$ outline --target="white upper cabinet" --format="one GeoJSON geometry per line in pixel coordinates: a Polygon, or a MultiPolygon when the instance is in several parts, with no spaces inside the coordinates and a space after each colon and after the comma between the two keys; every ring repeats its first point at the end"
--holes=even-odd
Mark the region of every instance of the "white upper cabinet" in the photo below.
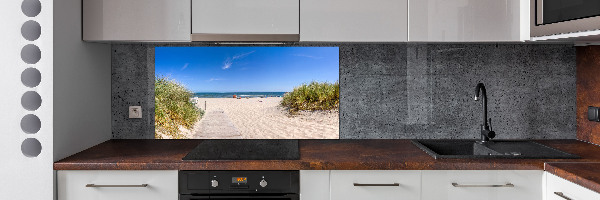
{"type": "Polygon", "coordinates": [[[529,0],[410,0],[409,5],[409,41],[422,42],[470,42],[493,41],[524,41],[530,39],[530,9],[529,0]]]}
{"type": "Polygon", "coordinates": [[[530,39],[530,0],[342,0],[151,0],[83,0],[83,40],[88,41],[293,41],[318,42],[475,42],[524,41],[530,39]]]}
{"type": "Polygon", "coordinates": [[[191,16],[190,0],[83,0],[83,40],[88,41],[190,41],[191,26],[190,22],[191,16]]]}
{"type": "Polygon", "coordinates": [[[192,0],[192,40],[197,41],[266,41],[287,40],[276,38],[283,36],[288,36],[295,37],[298,41],[300,13],[299,8],[300,4],[299,0],[192,0]]]}
{"type": "Polygon", "coordinates": [[[302,0],[300,6],[300,41],[322,41],[345,42],[405,42],[408,38],[408,7],[408,0],[302,0]]]}

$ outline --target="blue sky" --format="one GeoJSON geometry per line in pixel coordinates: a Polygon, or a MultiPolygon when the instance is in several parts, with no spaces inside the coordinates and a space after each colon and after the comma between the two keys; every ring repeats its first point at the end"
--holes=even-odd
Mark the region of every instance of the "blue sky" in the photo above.
{"type": "Polygon", "coordinates": [[[168,77],[184,85],[193,92],[289,92],[297,85],[314,81],[334,83],[339,80],[339,47],[155,47],[155,75],[168,77]]]}

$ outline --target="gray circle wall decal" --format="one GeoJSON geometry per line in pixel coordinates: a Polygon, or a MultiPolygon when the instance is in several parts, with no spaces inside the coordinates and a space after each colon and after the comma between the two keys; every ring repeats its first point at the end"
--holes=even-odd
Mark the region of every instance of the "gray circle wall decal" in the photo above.
{"type": "Polygon", "coordinates": [[[31,44],[27,44],[29,45],[24,46],[21,51],[21,57],[24,62],[28,64],[36,64],[41,58],[41,51],[38,46],[31,44]]]}
{"type": "Polygon", "coordinates": [[[38,15],[41,11],[41,2],[38,0],[24,0],[21,5],[22,12],[27,16],[30,17],[34,17],[38,15]]]}
{"type": "Polygon", "coordinates": [[[34,134],[38,132],[41,128],[41,121],[37,116],[32,114],[27,114],[29,115],[25,115],[21,120],[20,124],[23,131],[28,134],[34,134]]]}
{"type": "Polygon", "coordinates": [[[24,109],[31,111],[37,110],[41,105],[42,101],[41,97],[37,92],[33,91],[29,91],[24,93],[21,99],[21,103],[24,109]]]}
{"type": "Polygon", "coordinates": [[[24,85],[31,88],[35,87],[39,85],[41,81],[41,75],[40,71],[34,68],[28,68],[24,70],[21,75],[21,80],[24,85]]]}
{"type": "Polygon", "coordinates": [[[42,148],[41,144],[37,139],[33,138],[27,138],[22,142],[21,149],[22,153],[27,157],[37,157],[41,152],[42,148]]]}
{"type": "Polygon", "coordinates": [[[22,25],[21,29],[21,33],[24,38],[29,41],[33,41],[38,39],[40,37],[41,33],[41,27],[39,23],[35,21],[31,20],[29,20],[22,25]]]}

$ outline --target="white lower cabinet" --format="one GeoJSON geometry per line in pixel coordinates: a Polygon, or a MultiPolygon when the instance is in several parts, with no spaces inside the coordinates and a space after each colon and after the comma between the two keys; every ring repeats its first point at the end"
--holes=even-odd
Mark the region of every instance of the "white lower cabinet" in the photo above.
{"type": "Polygon", "coordinates": [[[175,170],[146,170],[142,171],[126,170],[66,170],[57,172],[57,190],[58,200],[130,200],[134,199],[155,200],[178,200],[178,172],[175,170]]]}
{"type": "Polygon", "coordinates": [[[366,170],[358,171],[332,170],[330,176],[330,191],[331,200],[416,200],[420,200],[421,190],[421,171],[412,171],[408,170],[404,171],[386,171],[380,170],[374,171],[366,170]]]}
{"type": "MultiPolygon", "coordinates": [[[[301,170],[300,175],[300,200],[502,200],[506,199],[517,200],[577,200],[600,199],[600,194],[541,170],[388,170],[301,170]]],[[[57,192],[58,200],[129,200],[133,199],[156,200],[178,200],[178,171],[174,170],[65,170],[57,172],[57,192]]]]}
{"type": "Polygon", "coordinates": [[[330,200],[330,192],[329,188],[330,182],[330,170],[300,170],[300,200],[330,200]]]}
{"type": "Polygon", "coordinates": [[[533,170],[445,170],[441,171],[435,170],[426,170],[422,172],[422,200],[500,200],[504,199],[519,200],[542,200],[542,183],[543,171],[533,170]]]}
{"type": "Polygon", "coordinates": [[[546,178],[545,200],[600,200],[600,194],[571,182],[561,178],[557,176],[546,172],[545,174],[546,178]]]}

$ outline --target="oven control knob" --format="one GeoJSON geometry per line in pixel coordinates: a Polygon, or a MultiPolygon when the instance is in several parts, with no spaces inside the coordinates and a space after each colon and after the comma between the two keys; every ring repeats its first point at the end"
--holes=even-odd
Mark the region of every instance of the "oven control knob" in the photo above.
{"type": "Polygon", "coordinates": [[[267,185],[267,181],[263,179],[262,179],[259,184],[261,187],[266,187],[267,185]]]}
{"type": "Polygon", "coordinates": [[[217,187],[218,187],[219,184],[217,180],[211,180],[211,187],[214,187],[212,188],[217,187]]]}

